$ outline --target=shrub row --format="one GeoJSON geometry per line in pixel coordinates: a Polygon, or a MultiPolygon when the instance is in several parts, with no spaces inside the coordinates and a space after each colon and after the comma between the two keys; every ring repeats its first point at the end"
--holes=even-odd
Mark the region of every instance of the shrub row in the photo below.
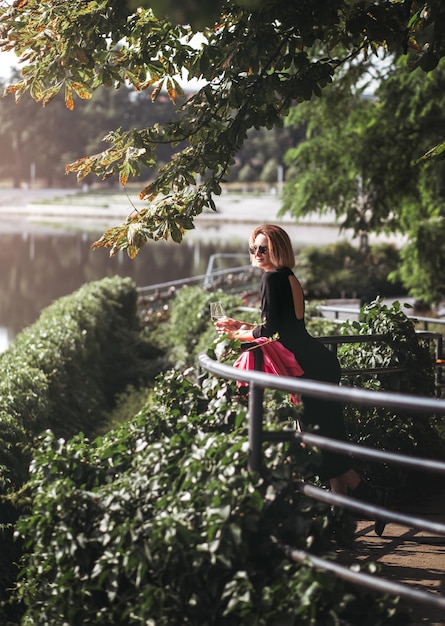
{"type": "Polygon", "coordinates": [[[264,626],[330,624],[402,624],[391,603],[350,586],[326,572],[316,571],[308,562],[299,565],[288,562],[278,544],[287,544],[321,553],[332,548],[326,505],[310,503],[298,490],[299,477],[294,466],[305,467],[308,453],[299,447],[291,458],[285,447],[276,445],[267,450],[268,463],[261,477],[246,471],[247,442],[244,430],[245,409],[230,399],[230,394],[211,378],[205,380],[202,389],[174,371],[160,377],[150,403],[132,420],[91,443],[78,437],[65,444],[47,435],[36,453],[29,486],[34,495],[31,514],[20,519],[19,527],[27,541],[28,557],[19,588],[26,606],[24,624],[115,625],[264,626]]]}
{"type": "MultiPolygon", "coordinates": [[[[159,357],[158,351],[142,341],[137,313],[137,290],[131,279],[115,277],[87,284],[73,294],[60,299],[44,310],[36,323],[24,330],[0,358],[0,550],[3,555],[11,553],[12,534],[19,504],[18,490],[28,477],[28,469],[34,438],[43,431],[50,429],[57,438],[69,438],[80,431],[89,437],[103,424],[117,394],[129,384],[138,384],[145,373],[144,364],[148,359],[159,357]]],[[[13,567],[10,558],[5,558],[0,567],[0,590],[2,601],[6,596],[5,589],[10,583],[13,567]]]]}
{"type": "MultiPolygon", "coordinates": [[[[307,501],[297,489],[307,463],[316,464],[318,455],[300,448],[291,451],[285,446],[271,446],[264,452],[268,463],[261,477],[246,472],[245,408],[233,399],[236,386],[210,377],[201,379],[202,388],[190,382],[176,370],[159,378],[150,403],[135,418],[94,442],[78,436],[67,443],[48,433],[35,451],[28,491],[32,496],[29,514],[19,521],[27,556],[18,589],[27,611],[23,624],[152,624],[257,624],[387,624],[406,623],[406,616],[399,615],[384,599],[356,590],[325,573],[315,572],[310,566],[290,564],[276,545],[284,543],[322,553],[332,549],[327,506],[307,501]]],[[[222,297],[185,289],[174,305],[166,334],[172,351],[181,366],[189,363],[201,346],[216,337],[208,315],[208,301],[222,297]]],[[[283,409],[283,420],[289,420],[290,405],[267,398],[265,418],[278,428],[277,415],[283,409]]],[[[388,327],[379,331],[399,333],[399,316],[376,307],[375,323],[382,324],[382,313],[388,327]]],[[[352,537],[351,519],[346,516],[345,540],[352,537]]],[[[369,312],[367,321],[371,327],[374,319],[369,312]]]]}
{"type": "Polygon", "coordinates": [[[304,285],[307,296],[311,299],[338,298],[359,298],[362,303],[369,302],[379,295],[383,297],[399,296],[405,292],[401,283],[391,279],[400,264],[399,252],[395,246],[390,244],[379,244],[360,249],[345,240],[340,242],[323,246],[309,246],[302,249],[299,257],[298,274],[304,285]]]}

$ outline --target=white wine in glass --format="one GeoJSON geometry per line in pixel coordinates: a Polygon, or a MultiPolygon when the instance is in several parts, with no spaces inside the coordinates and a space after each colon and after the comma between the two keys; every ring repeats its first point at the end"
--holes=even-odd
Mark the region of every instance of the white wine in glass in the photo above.
{"type": "Polygon", "coordinates": [[[215,302],[211,302],[210,305],[210,311],[211,319],[214,321],[220,320],[227,317],[224,307],[221,301],[217,301],[215,302]]]}

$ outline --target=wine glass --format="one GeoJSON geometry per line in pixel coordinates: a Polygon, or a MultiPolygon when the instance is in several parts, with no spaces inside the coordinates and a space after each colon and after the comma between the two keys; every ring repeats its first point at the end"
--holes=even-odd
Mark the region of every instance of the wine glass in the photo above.
{"type": "Polygon", "coordinates": [[[227,317],[224,307],[221,301],[217,301],[215,302],[211,302],[210,305],[210,311],[211,319],[214,321],[220,320],[227,317]]]}

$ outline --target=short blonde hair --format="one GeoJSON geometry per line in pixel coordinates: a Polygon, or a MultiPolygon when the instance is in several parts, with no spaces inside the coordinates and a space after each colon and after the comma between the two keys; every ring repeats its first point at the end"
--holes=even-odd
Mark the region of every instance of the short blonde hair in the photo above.
{"type": "Polygon", "coordinates": [[[268,251],[271,262],[278,267],[287,267],[291,269],[295,267],[295,257],[291,241],[287,232],[277,225],[269,224],[263,224],[263,225],[256,227],[251,234],[249,242],[251,246],[254,244],[256,238],[260,233],[267,237],[268,241],[268,251]]]}

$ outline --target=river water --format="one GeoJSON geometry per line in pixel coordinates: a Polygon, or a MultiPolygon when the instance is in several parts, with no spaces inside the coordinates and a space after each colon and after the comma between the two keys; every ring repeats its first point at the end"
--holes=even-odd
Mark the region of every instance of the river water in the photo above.
{"type": "MultiPolygon", "coordinates": [[[[94,251],[90,247],[101,233],[94,235],[89,232],[72,233],[66,232],[41,232],[0,233],[0,340],[4,347],[19,331],[36,320],[42,309],[57,299],[76,290],[85,283],[113,275],[130,276],[138,286],[151,285],[205,273],[210,255],[220,252],[239,252],[239,246],[198,240],[177,245],[163,242],[148,243],[133,261],[124,252],[110,258],[108,252],[102,249],[94,251]]],[[[236,264],[249,263],[246,254],[236,264]]]]}
{"type": "Polygon", "coordinates": [[[217,200],[218,213],[205,215],[196,219],[196,229],[189,232],[180,245],[170,242],[148,242],[133,261],[122,251],[110,259],[107,249],[91,250],[92,243],[100,237],[105,228],[122,223],[129,211],[128,197],[117,194],[105,199],[82,194],[75,190],[22,190],[0,189],[0,351],[4,349],[22,329],[36,321],[43,309],[55,300],[76,290],[85,283],[113,275],[130,276],[139,287],[205,274],[210,257],[219,253],[237,255],[221,262],[218,267],[248,264],[247,243],[248,237],[254,226],[268,221],[281,222],[293,239],[296,252],[302,247],[311,244],[321,245],[349,235],[339,233],[339,229],[328,220],[308,221],[297,226],[289,219],[276,217],[280,205],[279,198],[272,194],[255,197],[231,196],[217,200]],[[36,204],[49,198],[57,198],[50,204],[36,204]]]}

